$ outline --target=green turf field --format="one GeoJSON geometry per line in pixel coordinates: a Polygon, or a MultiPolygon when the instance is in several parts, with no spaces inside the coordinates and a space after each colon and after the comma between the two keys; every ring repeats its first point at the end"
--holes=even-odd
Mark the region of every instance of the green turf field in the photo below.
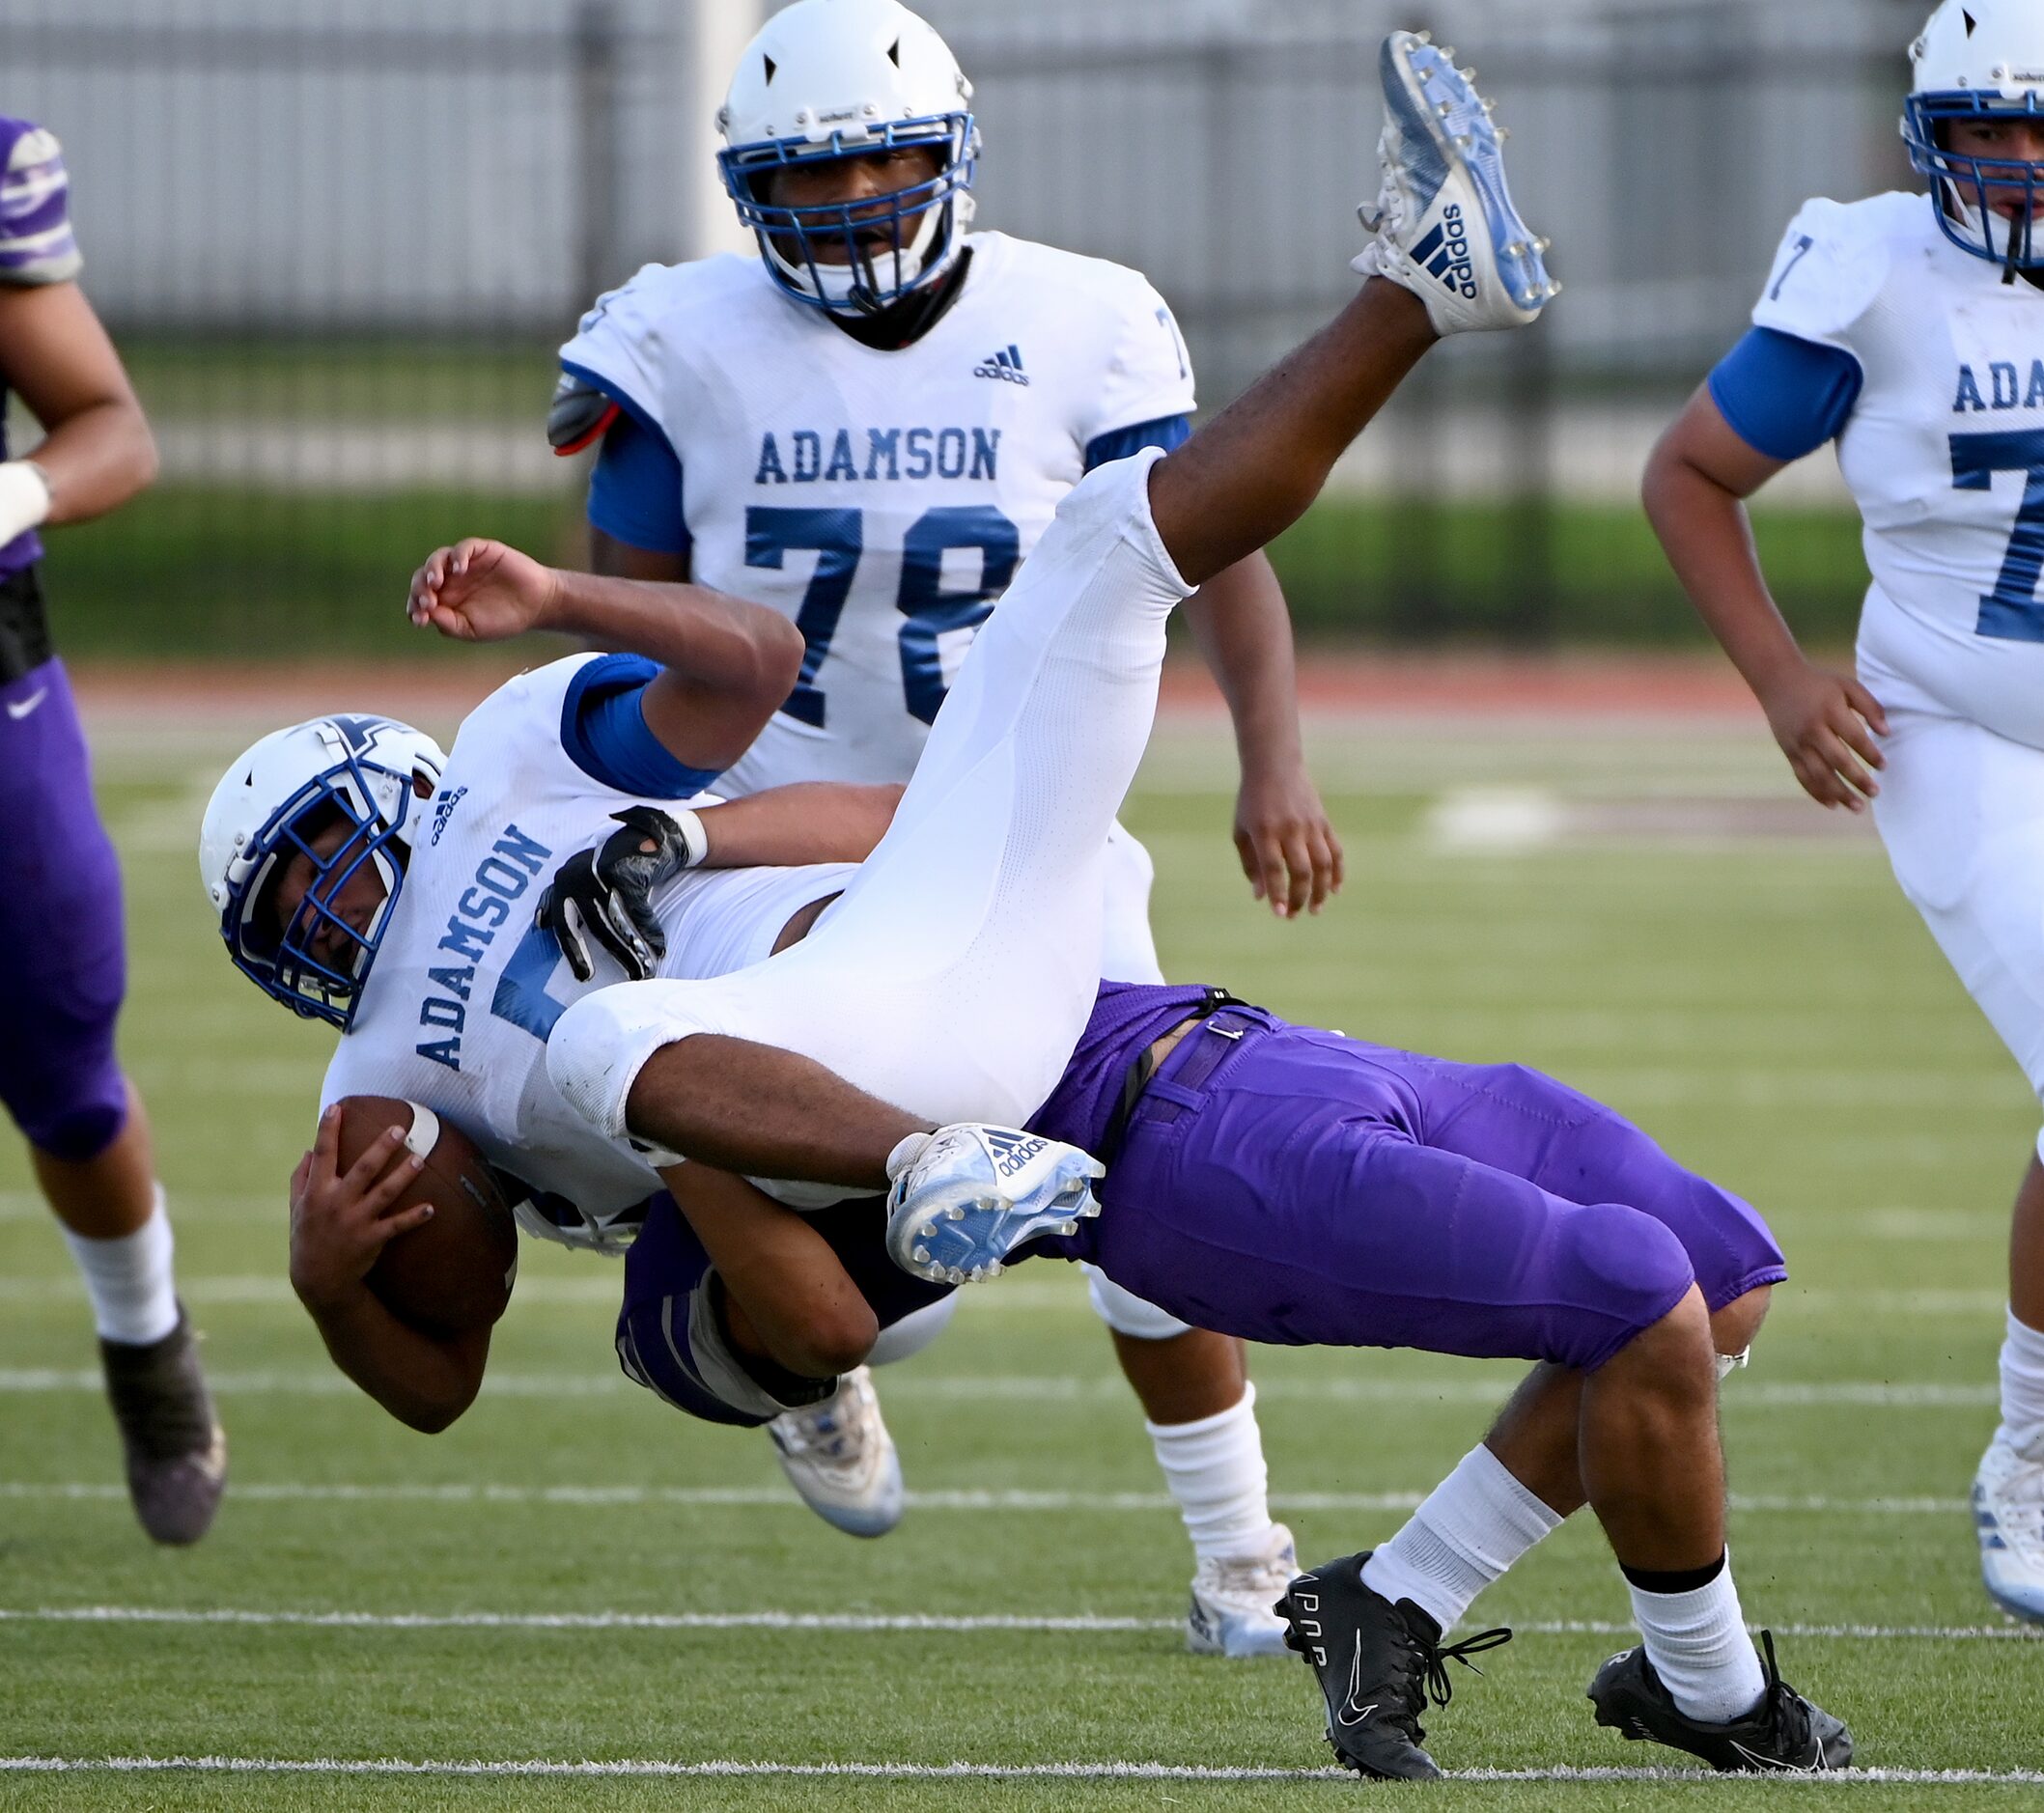
{"type": "MultiPolygon", "coordinates": [[[[1324,737],[1319,752],[1350,851],[1349,893],[1323,922],[1281,928],[1251,911],[1225,841],[1224,751],[1199,737],[1166,736],[1129,817],[1155,852],[1166,965],[1346,1030],[1470,1057],[1531,1060],[1606,1096],[1770,1212],[1797,1269],[1750,1371],[1726,1388],[1736,1555],[1749,1613],[1777,1628],[1789,1676],[1856,1725],[1863,1763],[1904,1776],[1814,1785],[1566,1777],[1664,1760],[1593,1728],[1582,1687],[1622,1637],[1625,1593],[1591,1526],[1564,1530],[1477,1607],[1521,1632],[1429,1726],[1444,1767],[1535,1778],[1369,1792],[1330,1776],[1305,1669],[1190,1659],[1177,1632],[1190,1558],[1077,1277],[1031,1266],[975,1296],[942,1343],[880,1381],[916,1499],[893,1537],[860,1546],[826,1528],[785,1492],[763,1436],[690,1425],[620,1379],[608,1349],[615,1273],[598,1259],[532,1250],[479,1407],[441,1438],[408,1435],[338,1380],[284,1283],[283,1182],[303,1142],[326,1040],[258,998],[219,959],[196,889],[189,834],[218,752],[205,739],[110,738],[105,805],[127,852],[135,974],[126,1049],[154,1109],[178,1216],[181,1269],[230,1423],[235,1485],[213,1536],[191,1553],[152,1551],[126,1508],[82,1299],[14,1146],[0,1157],[0,1754],[47,1759],[202,1757],[327,1764],[311,1773],[0,1773],[0,1807],[1240,1808],[1331,1804],[1361,1794],[1480,1808],[1742,1807],[1808,1795],[1854,1808],[2037,1806],[2044,1774],[2044,1647],[1994,1616],[1978,1588],[1964,1492],[1991,1425],[2004,1210],[2037,1123],[2034,1102],[1896,893],[1870,839],[1803,835],[1773,758],[1741,736],[1683,731],[1492,738],[1448,729],[1324,737]],[[339,1765],[370,1760],[608,1765],[596,1776],[343,1774],[339,1765]],[[1005,1773],[927,1778],[954,1762],[1005,1773]]],[[[1314,1559],[1377,1541],[1476,1436],[1506,1374],[1422,1356],[1260,1351],[1254,1357],[1276,1504],[1314,1559]]]]}

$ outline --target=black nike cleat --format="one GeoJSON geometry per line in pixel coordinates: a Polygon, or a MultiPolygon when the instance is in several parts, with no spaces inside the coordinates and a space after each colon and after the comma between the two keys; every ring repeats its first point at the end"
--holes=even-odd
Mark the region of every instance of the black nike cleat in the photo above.
{"type": "Polygon", "coordinates": [[[1703,1723],[1682,1713],[1639,1647],[1612,1657],[1599,1671],[1587,1690],[1599,1724],[1619,1730],[1627,1740],[1655,1742],[1693,1754],[1720,1771],[1813,1773],[1846,1768],[1853,1758],[1853,1738],[1844,1723],[1794,1691],[1779,1676],[1771,1632],[1760,1633],[1766,1666],[1766,1689],[1758,1706],[1744,1718],[1723,1724],[1703,1723]]]}
{"type": "Polygon", "coordinates": [[[180,1546],[197,1542],[210,1529],[223,1493],[226,1474],[226,1444],[199,1361],[196,1339],[181,1306],[179,1323],[171,1333],[153,1345],[133,1346],[101,1340],[100,1349],[108,1394],[121,1435],[130,1493],[139,1521],[156,1543],[180,1546]]]}
{"type": "Polygon", "coordinates": [[[1430,1696],[1436,1706],[1446,1707],[1452,1694],[1444,1664],[1452,1659],[1479,1673],[1466,1658],[1510,1640],[1509,1630],[1490,1630],[1444,1649],[1439,1625],[1410,1599],[1393,1604],[1362,1583],[1361,1571],[1369,1550],[1323,1565],[1293,1579],[1274,1609],[1287,1621],[1286,1645],[1303,1657],[1315,1675],[1327,1705],[1327,1737],[1340,1763],[1370,1778],[1403,1780],[1437,1780],[1442,1773],[1421,1745],[1426,1733],[1418,1720],[1430,1696]]]}

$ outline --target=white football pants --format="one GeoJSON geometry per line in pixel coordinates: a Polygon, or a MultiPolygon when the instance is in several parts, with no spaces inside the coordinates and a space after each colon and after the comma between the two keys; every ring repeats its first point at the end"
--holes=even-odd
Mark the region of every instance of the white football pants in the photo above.
{"type": "MultiPolygon", "coordinates": [[[[1150,925],[1150,903],[1155,868],[1144,847],[1117,822],[1110,829],[1106,850],[1102,968],[1103,980],[1150,985],[1164,983],[1150,925]]],[[[1189,1331],[1190,1325],[1115,1283],[1089,1262],[1081,1262],[1093,1312],[1116,1334],[1151,1341],[1174,1338],[1189,1331]]]]}
{"type": "MultiPolygon", "coordinates": [[[[1890,734],[1882,744],[1889,760],[1873,813],[1898,882],[1928,926],[1949,962],[2038,1092],[2044,1098],[2044,750],[2005,739],[1966,718],[1890,706],[1890,734]]],[[[1865,682],[1886,704],[1897,689],[1875,672],[1865,682]]]]}
{"type": "MultiPolygon", "coordinates": [[[[1106,840],[1151,732],[1169,612],[1190,593],[1159,538],[1148,504],[1153,451],[1093,472],[1072,491],[966,658],[886,836],[804,941],[764,962],[716,980],[630,982],[586,995],[562,1016],[547,1045],[547,1074],[563,1097],[609,1138],[621,1137],[630,1084],[655,1050],[698,1033],[721,1034],[807,1055],[870,1094],[933,1123],[1026,1121],[1053,1090],[1092,1011],[1101,971],[1106,840]]],[[[810,1208],[852,1192],[775,1185],[773,1194],[810,1208]]]]}

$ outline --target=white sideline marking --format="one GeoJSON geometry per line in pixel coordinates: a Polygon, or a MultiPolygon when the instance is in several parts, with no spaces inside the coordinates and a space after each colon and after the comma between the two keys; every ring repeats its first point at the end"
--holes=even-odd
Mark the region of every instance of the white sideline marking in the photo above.
{"type": "MultiPolygon", "coordinates": [[[[1071,1779],[1208,1782],[1354,1780],[1352,1772],[1340,1770],[1175,1765],[1115,1761],[1022,1764],[800,1763],[642,1760],[580,1761],[552,1760],[444,1761],[249,1758],[213,1756],[69,1758],[42,1756],[0,1756],[0,1771],[19,1773],[120,1773],[169,1772],[358,1776],[395,1776],[643,1778],[1071,1779]]],[[[1946,1785],[2028,1785],[2044,1783],[2044,1770],[2001,1771],[1870,1768],[1770,1778],[1842,1786],[1869,1784],[1946,1785]]],[[[1448,1779],[1474,1782],[1686,1782],[1722,1779],[1708,1771],[1666,1768],[1558,1767],[1516,1770],[1489,1769],[1449,1770],[1448,1779]]]]}
{"type": "MultiPolygon", "coordinates": [[[[810,1613],[771,1610],[742,1612],[556,1612],[552,1613],[297,1611],[212,1607],[47,1606],[0,1608],[0,1623],[338,1629],[342,1630],[642,1631],[661,1632],[755,1630],[872,1633],[949,1633],[1016,1632],[1084,1633],[1182,1632],[1185,1620],[1094,1614],[955,1614],[810,1613]]],[[[2029,1628],[2010,1622],[1995,1626],[1770,1625],[1777,1636],[1808,1639],[2044,1643],[2044,1627],[2029,1628]]],[[[1512,1625],[1518,1635],[1637,1637],[1632,1624],[1596,1620],[1528,1621],[1512,1625]]]]}
{"type": "MultiPolygon", "coordinates": [[[[236,1483],[230,1489],[237,1503],[385,1502],[612,1507],[808,1509],[787,1487],[524,1486],[461,1482],[444,1484],[236,1483]]],[[[908,1509],[929,1512],[1039,1512],[1163,1513],[1175,1510],[1174,1500],[1162,1492],[1102,1492],[972,1489],[910,1490],[905,1496],[908,1509]]],[[[1845,1497],[1733,1493],[1729,1505],[1736,1513],[1892,1516],[1956,1516],[1969,1511],[1967,1499],[1928,1497],[1845,1497]]],[[[1414,1510],[1427,1494],[1419,1490],[1370,1493],[1310,1492],[1272,1493],[1270,1507],[1280,1513],[1400,1513],[1414,1510]]],[[[35,1500],[129,1502],[126,1486],[111,1482],[0,1482],[0,1500],[35,1500]]]]}
{"type": "MultiPolygon", "coordinates": [[[[1854,1406],[1878,1408],[1950,1409],[1997,1405],[2001,1394],[1994,1383],[1957,1385],[1858,1381],[1805,1383],[1736,1379],[1724,1390],[1727,1406],[1776,1409],[1854,1406]]],[[[889,1400],[982,1403],[1119,1402],[1129,1389],[1119,1376],[907,1377],[883,1381],[889,1400]]],[[[1511,1390],[1511,1379],[1455,1381],[1342,1379],[1258,1380],[1260,1402],[1498,1405],[1511,1390]]],[[[577,1399],[639,1391],[620,1374],[529,1374],[496,1371],[485,1376],[484,1396],[577,1399]]],[[[359,1396],[356,1386],[335,1370],[211,1372],[209,1381],[220,1395],[359,1396]]],[[[89,1369],[0,1369],[0,1395],[104,1391],[102,1376],[89,1369]]]]}

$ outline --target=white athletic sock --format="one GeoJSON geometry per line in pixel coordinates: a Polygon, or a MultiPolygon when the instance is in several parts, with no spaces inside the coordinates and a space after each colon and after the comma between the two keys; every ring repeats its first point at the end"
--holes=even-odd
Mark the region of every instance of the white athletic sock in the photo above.
{"type": "Polygon", "coordinates": [[[1273,1525],[1268,1507],[1268,1480],[1260,1431],[1254,1412],[1255,1387],[1251,1381],[1235,1408],[1196,1422],[1171,1425],[1145,1424],[1160,1464],[1199,1560],[1239,1558],[1259,1553],[1268,1542],[1273,1525]]]}
{"type": "Polygon", "coordinates": [[[170,1334],[179,1321],[172,1268],[173,1238],[161,1189],[157,1185],[154,1210],[144,1226],[131,1235],[109,1240],[89,1239],[65,1229],[65,1237],[86,1284],[99,1336],[108,1341],[136,1346],[153,1344],[170,1334]]]}
{"type": "Polygon", "coordinates": [[[1476,1596],[1564,1520],[1518,1480],[1487,1446],[1479,1445],[1436,1488],[1394,1537],[1375,1550],[1362,1569],[1363,1583],[1394,1604],[1409,1598],[1435,1619],[1444,1634],[1460,1621],[1476,1596]]]}
{"type": "Polygon", "coordinates": [[[1743,1717],[1755,1708],[1767,1688],[1758,1655],[1746,1630],[1727,1554],[1717,1576],[1702,1587],[1672,1594],[1650,1593],[1629,1584],[1635,1619],[1641,1631],[1648,1659],[1681,1712],[1702,1722],[1721,1725],[1743,1717]]]}
{"type": "Polygon", "coordinates": [[[2044,1333],[2020,1322],[2011,1308],[2006,1318],[2006,1333],[2000,1360],[2002,1430],[2009,1443],[2028,1458],[2044,1459],[2044,1333]]]}

